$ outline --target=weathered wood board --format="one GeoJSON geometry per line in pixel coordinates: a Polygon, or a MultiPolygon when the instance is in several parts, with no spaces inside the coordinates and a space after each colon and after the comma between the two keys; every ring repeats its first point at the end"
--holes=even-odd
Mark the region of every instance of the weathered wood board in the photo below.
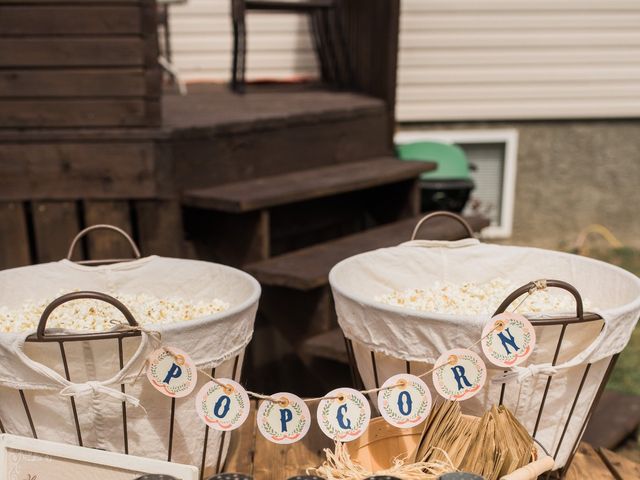
{"type": "Polygon", "coordinates": [[[156,4],[153,0],[91,2],[27,0],[23,2],[11,1],[0,1],[0,128],[117,127],[147,127],[160,125],[160,94],[161,78],[157,61],[158,49],[156,19],[156,4]]]}
{"type": "MultiPolygon", "coordinates": [[[[315,412],[316,404],[309,405],[313,419],[310,431],[302,441],[288,445],[278,445],[270,442],[259,433],[255,420],[256,401],[252,401],[252,410],[246,422],[237,430],[232,433],[231,444],[224,467],[224,471],[253,475],[254,480],[283,480],[295,475],[304,475],[307,469],[319,466],[324,460],[323,448],[333,448],[333,441],[324,436],[315,422],[315,412]]],[[[631,480],[640,478],[640,465],[607,450],[601,450],[600,454],[589,445],[583,442],[579,447],[578,451],[566,476],[566,480],[631,480]],[[603,460],[603,456],[616,469],[612,470],[603,460]]]]}

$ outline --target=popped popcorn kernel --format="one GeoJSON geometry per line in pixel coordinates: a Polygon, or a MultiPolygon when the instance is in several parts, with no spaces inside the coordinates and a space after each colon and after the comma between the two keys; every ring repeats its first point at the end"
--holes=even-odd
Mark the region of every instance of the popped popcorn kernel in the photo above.
{"type": "MultiPolygon", "coordinates": [[[[189,321],[216,313],[223,312],[229,308],[230,304],[220,299],[194,302],[179,298],[161,298],[147,294],[130,294],[108,293],[126,306],[140,325],[155,325],[189,321]]],[[[114,327],[110,320],[126,322],[124,316],[113,306],[102,301],[90,299],[78,299],[61,305],[53,311],[47,323],[47,328],[59,328],[76,331],[108,331],[114,327]]],[[[39,301],[27,301],[19,308],[12,310],[5,306],[0,306],[0,332],[6,333],[31,331],[36,329],[42,312],[54,299],[67,292],[61,292],[54,297],[39,301]]]]}
{"type": "MultiPolygon", "coordinates": [[[[469,315],[476,315],[493,314],[506,297],[519,286],[503,278],[495,278],[487,282],[481,283],[465,282],[461,284],[457,284],[450,282],[437,282],[428,288],[415,288],[404,290],[394,290],[393,292],[375,297],[374,300],[381,303],[421,311],[446,314],[469,315]]],[[[518,313],[571,313],[575,311],[575,303],[573,297],[566,292],[546,289],[533,292],[518,308],[518,313]]],[[[511,311],[521,303],[527,293],[514,301],[506,310],[511,311]]],[[[584,308],[591,308],[590,302],[584,298],[584,308]]]]}

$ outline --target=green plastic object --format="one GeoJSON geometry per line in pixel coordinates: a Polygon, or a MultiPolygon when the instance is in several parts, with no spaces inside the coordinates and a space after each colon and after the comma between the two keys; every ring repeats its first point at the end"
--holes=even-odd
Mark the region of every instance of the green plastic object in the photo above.
{"type": "Polygon", "coordinates": [[[426,180],[459,179],[470,179],[469,164],[465,153],[460,147],[450,144],[435,142],[416,142],[396,145],[397,156],[403,160],[407,160],[428,161],[435,162],[438,166],[436,170],[422,174],[420,178],[426,180]]]}

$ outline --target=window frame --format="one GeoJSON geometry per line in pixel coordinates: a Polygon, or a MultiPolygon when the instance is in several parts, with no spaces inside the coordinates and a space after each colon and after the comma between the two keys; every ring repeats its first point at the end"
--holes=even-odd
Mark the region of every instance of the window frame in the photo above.
{"type": "Polygon", "coordinates": [[[484,229],[482,233],[483,238],[492,239],[503,239],[511,237],[513,228],[513,222],[515,203],[515,196],[517,168],[518,130],[514,129],[489,129],[467,130],[432,130],[409,128],[395,132],[394,143],[399,144],[420,141],[435,141],[452,144],[491,143],[503,143],[505,147],[505,152],[503,170],[503,179],[499,225],[491,225],[484,229]]]}

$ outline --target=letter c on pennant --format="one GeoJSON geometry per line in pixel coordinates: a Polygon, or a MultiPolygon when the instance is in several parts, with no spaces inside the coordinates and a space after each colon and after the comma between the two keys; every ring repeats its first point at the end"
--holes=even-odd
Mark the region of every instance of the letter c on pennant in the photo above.
{"type": "Polygon", "coordinates": [[[343,405],[342,405],[337,409],[337,413],[336,417],[339,425],[342,429],[351,429],[352,427],[351,421],[347,418],[346,420],[344,416],[346,413],[347,409],[347,405],[345,404],[343,405]]]}

